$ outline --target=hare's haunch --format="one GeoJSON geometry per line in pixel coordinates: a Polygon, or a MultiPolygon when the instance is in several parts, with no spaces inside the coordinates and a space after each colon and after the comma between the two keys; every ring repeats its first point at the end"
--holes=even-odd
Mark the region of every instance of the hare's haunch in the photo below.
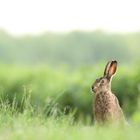
{"type": "Polygon", "coordinates": [[[92,86],[92,90],[95,94],[95,98],[94,109],[93,107],[94,111],[95,119],[97,123],[117,122],[120,122],[124,120],[124,117],[123,112],[119,104],[117,97],[112,93],[111,88],[111,82],[112,76],[116,73],[117,67],[117,61],[109,61],[106,66],[105,68],[103,77],[96,79],[96,80],[92,86]]]}

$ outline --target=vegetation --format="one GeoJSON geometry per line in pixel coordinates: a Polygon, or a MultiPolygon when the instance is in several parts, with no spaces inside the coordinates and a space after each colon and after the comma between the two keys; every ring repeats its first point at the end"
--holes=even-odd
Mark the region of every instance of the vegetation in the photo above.
{"type": "Polygon", "coordinates": [[[60,34],[51,33],[47,33],[36,36],[30,36],[14,37],[0,30],[0,111],[0,139],[6,140],[27,139],[59,139],[86,139],[123,140],[127,140],[132,139],[137,140],[140,136],[139,132],[140,120],[140,69],[139,62],[140,58],[139,51],[140,40],[139,39],[140,33],[122,34],[108,34],[100,31],[92,32],[76,32],[60,34]],[[108,127],[106,126],[102,128],[94,125],[94,120],[92,110],[92,106],[94,102],[94,95],[91,91],[91,86],[96,78],[102,76],[105,64],[108,59],[117,59],[119,62],[117,73],[113,78],[112,89],[119,100],[122,108],[129,124],[130,125],[122,127],[112,126],[108,127]]]}
{"type": "Polygon", "coordinates": [[[140,38],[140,33],[120,34],[113,34],[105,33],[100,31],[92,32],[75,32],[59,34],[53,33],[47,33],[41,34],[37,36],[28,36],[14,37],[10,35],[3,31],[0,31],[0,59],[1,63],[32,64],[49,64],[57,66],[63,64],[67,64],[72,67],[84,65],[89,65],[94,64],[101,61],[107,61],[113,58],[117,59],[119,62],[128,63],[133,62],[139,60],[139,49],[140,43],[139,36],[140,38]]]}
{"type": "Polygon", "coordinates": [[[87,124],[89,123],[84,124],[80,122],[78,122],[74,123],[72,114],[66,115],[65,115],[63,111],[60,117],[56,116],[56,108],[51,109],[52,114],[48,117],[44,116],[43,112],[38,112],[38,113],[33,110],[28,99],[29,98],[24,98],[25,100],[24,109],[22,113],[17,112],[17,111],[13,102],[12,107],[7,104],[3,104],[3,102],[1,102],[0,118],[0,139],[7,140],[16,140],[20,139],[22,140],[31,139],[29,140],[48,139],[63,140],[70,139],[79,139],[83,140],[88,138],[89,139],[94,139],[98,140],[102,139],[107,140],[137,140],[140,136],[139,130],[139,126],[137,125],[130,125],[122,127],[116,126],[108,126],[100,127],[87,124]]]}
{"type": "MultiPolygon", "coordinates": [[[[58,107],[62,112],[64,109],[67,115],[71,110],[75,110],[75,118],[83,117],[83,122],[87,118],[92,118],[92,106],[94,94],[91,91],[91,86],[95,79],[102,75],[104,67],[104,65],[95,66],[91,67],[83,67],[74,70],[70,70],[66,67],[61,67],[57,68],[57,70],[51,67],[42,66],[20,67],[5,65],[1,65],[0,74],[0,91],[3,102],[8,100],[11,105],[15,99],[17,104],[17,108],[21,113],[24,107],[22,104],[23,102],[23,95],[30,96],[30,101],[33,106],[35,110],[41,109],[41,111],[43,107],[44,112],[48,112],[48,104],[53,107],[54,105],[58,107]]],[[[139,100],[140,102],[140,90],[139,86],[140,82],[140,75],[139,73],[140,67],[135,66],[131,68],[127,67],[120,66],[115,77],[113,79],[112,88],[114,92],[119,99],[121,105],[128,119],[133,118],[134,115],[140,113],[138,111],[140,107],[139,100]]]]}

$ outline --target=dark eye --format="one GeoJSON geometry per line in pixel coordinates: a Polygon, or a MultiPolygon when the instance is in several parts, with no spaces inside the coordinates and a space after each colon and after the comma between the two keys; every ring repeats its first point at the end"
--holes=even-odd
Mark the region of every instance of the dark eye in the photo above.
{"type": "Polygon", "coordinates": [[[102,84],[105,83],[105,80],[102,80],[101,82],[102,84]]]}

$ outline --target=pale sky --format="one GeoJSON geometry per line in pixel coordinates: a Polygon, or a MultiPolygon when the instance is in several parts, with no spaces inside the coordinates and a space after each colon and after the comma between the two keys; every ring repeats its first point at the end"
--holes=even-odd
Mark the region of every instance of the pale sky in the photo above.
{"type": "Polygon", "coordinates": [[[123,32],[140,31],[140,0],[0,0],[0,28],[4,29],[13,34],[17,35],[28,34],[28,33],[35,34],[47,31],[60,32],[70,31],[75,30],[85,30],[90,31],[94,30],[101,29],[111,32],[123,32]]]}

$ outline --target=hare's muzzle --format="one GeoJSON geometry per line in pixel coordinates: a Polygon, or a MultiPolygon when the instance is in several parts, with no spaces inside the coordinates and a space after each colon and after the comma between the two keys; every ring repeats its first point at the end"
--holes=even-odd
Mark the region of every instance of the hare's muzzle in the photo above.
{"type": "Polygon", "coordinates": [[[96,86],[92,86],[92,90],[95,94],[97,90],[97,87],[96,86]]]}

